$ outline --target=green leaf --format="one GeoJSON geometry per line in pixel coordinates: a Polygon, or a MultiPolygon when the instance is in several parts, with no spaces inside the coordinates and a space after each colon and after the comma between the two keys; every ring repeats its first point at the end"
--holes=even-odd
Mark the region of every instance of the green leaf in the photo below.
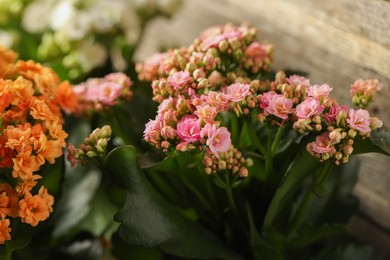
{"type": "Polygon", "coordinates": [[[80,166],[67,173],[64,186],[64,193],[61,199],[58,203],[54,216],[56,220],[53,232],[53,237],[60,237],[69,234],[69,231],[81,223],[82,219],[86,217],[90,211],[92,206],[91,203],[99,185],[101,178],[99,172],[80,166]]]}
{"type": "Polygon", "coordinates": [[[297,235],[290,240],[288,247],[296,249],[300,248],[304,248],[313,243],[321,240],[325,238],[333,236],[346,235],[352,235],[350,230],[344,225],[334,224],[325,224],[319,227],[314,226],[310,224],[308,224],[299,229],[297,235]]]}
{"type": "Polygon", "coordinates": [[[202,259],[243,259],[223,245],[220,240],[198,223],[190,220],[181,214],[158,193],[148,181],[138,164],[135,148],[131,146],[124,146],[113,150],[108,156],[106,160],[106,166],[115,181],[123,188],[127,191],[127,200],[122,210],[115,216],[115,220],[121,223],[119,230],[120,237],[126,242],[133,245],[142,245],[146,247],[152,247],[159,246],[166,252],[175,255],[186,257],[202,259]]]}
{"type": "Polygon", "coordinates": [[[281,214],[288,202],[293,198],[292,194],[294,194],[302,180],[309,174],[314,174],[314,172],[321,164],[318,159],[312,156],[305,151],[301,151],[294,160],[287,171],[281,184],[278,188],[272,200],[267,212],[264,222],[264,228],[267,229],[274,224],[274,223],[281,214]]]}
{"type": "Polygon", "coordinates": [[[345,246],[330,247],[326,248],[313,260],[330,260],[328,259],[337,260],[377,260],[381,259],[381,258],[377,256],[375,252],[373,247],[369,246],[359,246],[352,244],[350,244],[345,246]]]}
{"type": "Polygon", "coordinates": [[[372,132],[370,138],[363,140],[361,138],[357,138],[354,142],[354,149],[353,154],[370,153],[374,152],[377,153],[381,153],[385,155],[390,156],[390,132],[388,131],[383,130],[381,131],[377,130],[372,132]]]}
{"type": "Polygon", "coordinates": [[[113,205],[107,195],[102,189],[98,189],[91,203],[91,208],[89,214],[83,219],[79,228],[81,230],[87,231],[92,234],[96,237],[100,237],[104,232],[112,223],[114,214],[117,212],[118,208],[113,205]]]}

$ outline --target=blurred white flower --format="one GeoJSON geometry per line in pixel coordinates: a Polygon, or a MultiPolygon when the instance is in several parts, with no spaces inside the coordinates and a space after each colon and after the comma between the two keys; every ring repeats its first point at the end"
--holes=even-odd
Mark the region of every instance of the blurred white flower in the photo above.
{"type": "Polygon", "coordinates": [[[106,48],[102,45],[98,43],[94,43],[92,44],[84,44],[78,49],[79,55],[79,60],[82,70],[86,72],[91,70],[96,67],[102,66],[105,62],[108,54],[106,48]]]}
{"type": "Polygon", "coordinates": [[[3,30],[0,30],[0,45],[2,45],[8,48],[9,48],[13,45],[14,41],[14,39],[12,35],[8,32],[3,30]]]}

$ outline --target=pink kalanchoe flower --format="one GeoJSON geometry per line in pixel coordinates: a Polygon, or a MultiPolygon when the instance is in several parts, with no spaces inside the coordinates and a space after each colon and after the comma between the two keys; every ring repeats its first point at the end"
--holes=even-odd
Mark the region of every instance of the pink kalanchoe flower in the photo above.
{"type": "Polygon", "coordinates": [[[363,133],[367,133],[371,132],[370,124],[371,122],[369,114],[367,110],[359,109],[355,111],[354,109],[350,109],[348,115],[347,122],[350,127],[355,130],[359,131],[363,133]]]}
{"type": "Polygon", "coordinates": [[[291,85],[297,87],[295,86],[301,85],[306,87],[307,89],[310,85],[310,80],[302,76],[297,75],[293,75],[287,78],[286,77],[286,81],[291,85]]]}
{"type": "Polygon", "coordinates": [[[260,108],[262,108],[264,110],[264,114],[268,116],[267,109],[271,100],[277,95],[276,93],[271,91],[272,92],[267,92],[262,95],[261,97],[260,108]]]}
{"type": "Polygon", "coordinates": [[[307,150],[311,153],[315,152],[313,153],[321,154],[328,153],[332,155],[332,154],[336,153],[336,150],[334,146],[330,140],[329,136],[329,132],[326,132],[321,135],[316,137],[316,141],[312,142],[307,145],[307,150]]]}
{"type": "Polygon", "coordinates": [[[274,115],[284,120],[287,119],[289,114],[293,113],[293,104],[292,100],[287,98],[280,94],[278,94],[273,96],[271,100],[269,100],[269,104],[267,108],[266,109],[267,113],[270,114],[274,115]]]}
{"type": "Polygon", "coordinates": [[[216,108],[209,105],[210,104],[204,104],[206,105],[198,106],[196,108],[195,115],[202,121],[206,122],[207,123],[213,123],[215,118],[217,114],[217,112],[216,108]]]}
{"type": "Polygon", "coordinates": [[[215,35],[204,39],[202,43],[202,50],[205,51],[211,48],[219,47],[218,46],[220,42],[221,42],[225,39],[223,35],[215,35]]]}
{"type": "Polygon", "coordinates": [[[89,86],[85,94],[85,96],[86,100],[91,101],[96,101],[109,106],[115,105],[117,98],[121,96],[121,93],[123,89],[123,86],[119,84],[113,82],[109,82],[103,81],[94,86],[89,86]]]}
{"type": "Polygon", "coordinates": [[[210,131],[211,136],[207,139],[206,144],[210,149],[213,154],[218,158],[219,158],[219,153],[228,151],[231,145],[230,133],[227,128],[223,127],[219,127],[213,132],[210,131]]]}
{"type": "Polygon", "coordinates": [[[324,97],[328,97],[333,88],[331,88],[328,84],[325,84],[321,85],[317,85],[309,86],[309,87],[307,91],[308,96],[320,99],[324,97]]]}
{"type": "Polygon", "coordinates": [[[127,88],[131,86],[133,84],[129,77],[125,74],[121,72],[117,72],[115,73],[111,73],[105,76],[104,79],[105,80],[111,82],[113,82],[119,84],[123,86],[123,88],[127,88]]]}
{"type": "Polygon", "coordinates": [[[176,131],[177,135],[181,138],[184,143],[192,143],[197,141],[200,140],[200,120],[195,116],[191,115],[187,115],[180,120],[177,125],[177,129],[176,131]]]}
{"type": "Polygon", "coordinates": [[[212,123],[206,123],[204,127],[201,129],[200,134],[201,138],[206,138],[212,136],[216,130],[217,129],[216,124],[212,123]]]}
{"type": "Polygon", "coordinates": [[[378,91],[382,90],[383,86],[383,84],[379,83],[379,81],[375,79],[376,80],[364,80],[361,79],[357,80],[351,85],[350,90],[350,94],[353,96],[360,95],[371,96],[375,94],[378,91]]]}
{"type": "Polygon", "coordinates": [[[162,130],[161,118],[158,116],[157,115],[155,120],[151,120],[147,123],[146,123],[144,132],[143,133],[144,139],[148,142],[150,142],[154,144],[157,144],[159,140],[160,134],[161,128],[162,130]]]}
{"type": "Polygon", "coordinates": [[[227,98],[228,99],[233,102],[239,102],[241,101],[250,94],[250,85],[248,84],[234,83],[236,84],[232,84],[226,88],[225,87],[225,91],[227,98]]]}
{"type": "Polygon", "coordinates": [[[254,61],[255,64],[259,64],[263,62],[267,55],[267,45],[263,44],[261,44],[258,42],[252,42],[245,51],[245,55],[254,61]]]}
{"type": "Polygon", "coordinates": [[[171,97],[165,99],[159,104],[157,114],[163,114],[167,111],[173,109],[175,109],[176,103],[175,105],[175,100],[171,97]]]}
{"type": "Polygon", "coordinates": [[[230,105],[230,100],[229,100],[227,95],[223,93],[214,91],[210,91],[208,94],[202,95],[201,99],[205,101],[208,104],[216,108],[217,112],[226,111],[229,109],[230,105]]]}
{"type": "Polygon", "coordinates": [[[320,115],[323,111],[324,109],[324,105],[321,105],[320,100],[311,97],[306,99],[296,107],[296,114],[299,120],[300,119],[306,119],[316,115],[320,115]]]}
{"type": "Polygon", "coordinates": [[[327,124],[331,124],[336,121],[335,120],[337,116],[341,111],[346,111],[344,112],[348,113],[348,107],[344,105],[338,106],[340,105],[334,105],[329,109],[328,113],[324,114],[324,119],[327,124]]]}
{"type": "Polygon", "coordinates": [[[177,89],[182,89],[190,82],[191,78],[189,72],[185,71],[179,71],[174,73],[168,77],[168,83],[173,87],[177,89]]]}

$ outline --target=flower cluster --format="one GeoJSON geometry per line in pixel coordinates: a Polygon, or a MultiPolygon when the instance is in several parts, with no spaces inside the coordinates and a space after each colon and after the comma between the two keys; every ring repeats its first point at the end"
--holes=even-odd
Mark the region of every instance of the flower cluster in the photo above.
{"type": "MultiPolygon", "coordinates": [[[[315,133],[315,141],[307,144],[307,150],[322,161],[331,160],[336,164],[346,163],[353,150],[354,138],[367,138],[372,130],[381,127],[382,123],[379,119],[370,116],[366,110],[355,110],[342,105],[329,96],[332,89],[328,84],[312,85],[308,79],[297,75],[288,77],[281,71],[277,73],[274,81],[265,80],[263,76],[269,69],[272,59],[272,46],[256,41],[256,29],[244,25],[236,27],[230,24],[225,25],[208,29],[187,48],[176,49],[157,54],[146,60],[144,64],[138,64],[137,69],[140,80],[152,80],[153,100],[160,103],[156,118],[148,123],[144,132],[145,140],[167,153],[174,150],[183,151],[192,150],[205,151],[203,163],[207,173],[214,173],[226,169],[241,176],[247,176],[247,167],[251,165],[251,161],[240,157],[241,153],[235,149],[231,142],[229,129],[223,126],[223,114],[227,111],[232,111],[238,116],[255,114],[260,123],[284,128],[289,125],[302,134],[315,133]]],[[[359,80],[352,86],[351,91],[357,104],[367,104],[373,99],[376,90],[380,90],[380,84],[374,80],[359,80]]],[[[261,151],[265,157],[267,151],[261,151]]]]}
{"type": "Polygon", "coordinates": [[[89,161],[98,159],[98,160],[102,159],[106,155],[107,145],[111,137],[112,132],[110,126],[106,125],[101,128],[96,128],[89,136],[84,139],[84,143],[79,146],[79,148],[76,148],[71,144],[68,145],[68,152],[67,159],[71,164],[72,168],[79,162],[83,164],[89,161]]]}
{"type": "Polygon", "coordinates": [[[84,82],[74,86],[72,90],[78,96],[79,100],[77,109],[74,113],[80,115],[89,113],[92,111],[100,111],[105,108],[112,106],[118,103],[121,99],[128,100],[132,97],[132,92],[130,89],[132,83],[129,77],[122,73],[118,72],[119,73],[112,73],[107,75],[103,78],[91,78],[84,82]]]}
{"type": "Polygon", "coordinates": [[[73,93],[68,82],[61,82],[53,70],[32,61],[15,60],[16,54],[4,48],[0,47],[0,104],[0,116],[1,120],[0,131],[0,167],[1,171],[0,198],[0,243],[10,239],[9,217],[19,217],[22,222],[35,226],[40,222],[48,218],[52,210],[54,199],[43,185],[38,190],[34,188],[42,177],[37,173],[45,163],[53,164],[56,158],[61,156],[67,134],[62,128],[63,120],[61,110],[68,112],[74,111],[77,105],[77,98],[73,93]]]}
{"type": "Polygon", "coordinates": [[[376,92],[381,90],[384,86],[376,80],[365,80],[359,79],[352,84],[350,88],[350,93],[352,97],[352,102],[357,106],[361,108],[367,108],[368,105],[372,102],[373,102],[376,95],[376,92]]]}
{"type": "Polygon", "coordinates": [[[0,19],[0,25],[8,30],[0,31],[0,39],[10,47],[22,46],[22,39],[30,34],[34,34],[41,37],[39,41],[34,43],[29,39],[31,44],[36,44],[38,57],[40,61],[48,62],[66,69],[68,78],[76,79],[92,70],[103,65],[110,58],[115,70],[122,71],[126,69],[129,61],[124,53],[135,46],[140,37],[143,24],[156,15],[171,15],[180,5],[180,0],[157,1],[97,0],[61,0],[57,1],[47,0],[39,0],[29,1],[14,0],[10,1],[2,1],[0,8],[1,17],[6,19],[0,19]],[[13,23],[9,23],[12,21],[19,26],[12,29],[13,23]]]}
{"type": "Polygon", "coordinates": [[[218,115],[230,110],[239,115],[244,113],[242,109],[248,106],[248,98],[251,94],[251,78],[257,78],[269,70],[272,57],[273,46],[265,43],[261,43],[256,40],[257,32],[255,28],[244,25],[237,27],[229,24],[222,26],[214,27],[207,30],[187,48],[171,50],[165,53],[155,55],[143,64],[137,64],[137,70],[141,80],[153,80],[152,85],[154,95],[153,100],[160,103],[157,116],[147,124],[144,133],[144,139],[166,152],[174,150],[183,151],[192,150],[205,151],[204,164],[207,173],[216,173],[217,171],[228,170],[243,177],[248,173],[247,167],[251,166],[252,162],[242,157],[241,153],[232,145],[229,130],[221,125],[221,121],[216,119],[218,115]]]}

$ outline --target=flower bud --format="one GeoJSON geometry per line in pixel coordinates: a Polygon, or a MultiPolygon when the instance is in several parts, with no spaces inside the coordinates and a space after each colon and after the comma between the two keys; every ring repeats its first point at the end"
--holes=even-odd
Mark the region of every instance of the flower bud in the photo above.
{"type": "Polygon", "coordinates": [[[208,167],[212,166],[213,162],[213,161],[210,157],[206,155],[203,159],[203,164],[207,167],[208,167]]]}
{"type": "Polygon", "coordinates": [[[376,117],[372,117],[371,120],[370,124],[370,128],[373,130],[374,129],[381,128],[383,126],[383,122],[379,119],[376,117]]]}
{"type": "Polygon", "coordinates": [[[239,176],[242,177],[247,177],[248,175],[248,169],[244,167],[243,167],[241,168],[240,168],[239,172],[239,176]]]}

